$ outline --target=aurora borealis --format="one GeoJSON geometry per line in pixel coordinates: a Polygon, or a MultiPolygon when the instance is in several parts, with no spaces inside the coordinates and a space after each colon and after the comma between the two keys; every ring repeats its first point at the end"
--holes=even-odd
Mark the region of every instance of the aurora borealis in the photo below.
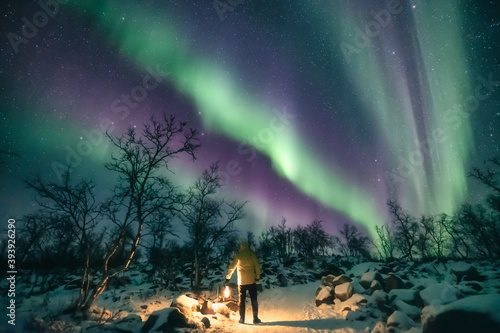
{"type": "Polygon", "coordinates": [[[2,6],[2,150],[14,153],[3,158],[1,197],[4,219],[24,214],[33,204],[22,180],[37,172],[56,182],[58,172],[71,162],[75,176],[91,178],[101,186],[109,185],[109,175],[103,166],[111,151],[102,135],[103,129],[117,135],[130,126],[139,126],[152,115],[172,114],[200,131],[201,147],[196,160],[175,160],[172,170],[180,184],[189,184],[214,161],[220,160],[225,182],[224,195],[248,202],[244,229],[259,230],[285,217],[292,226],[321,218],[332,233],[344,222],[352,222],[372,233],[374,225],[388,221],[386,201],[394,198],[414,214],[450,213],[466,200],[473,200],[479,191],[467,176],[470,167],[499,154],[500,104],[500,73],[499,58],[500,6],[492,1],[277,1],[269,2],[247,1],[81,1],[50,2],[46,6],[46,23],[38,13],[44,7],[36,2],[21,4],[10,0],[2,6]],[[39,27],[26,38],[23,25],[38,20],[39,27]]]}

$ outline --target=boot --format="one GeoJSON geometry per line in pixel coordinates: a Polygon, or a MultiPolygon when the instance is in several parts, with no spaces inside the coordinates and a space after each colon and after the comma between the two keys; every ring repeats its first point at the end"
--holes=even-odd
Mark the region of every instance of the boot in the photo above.
{"type": "Polygon", "coordinates": [[[257,301],[253,302],[252,301],[253,318],[253,322],[254,324],[258,324],[262,322],[258,317],[258,305],[257,301]]]}

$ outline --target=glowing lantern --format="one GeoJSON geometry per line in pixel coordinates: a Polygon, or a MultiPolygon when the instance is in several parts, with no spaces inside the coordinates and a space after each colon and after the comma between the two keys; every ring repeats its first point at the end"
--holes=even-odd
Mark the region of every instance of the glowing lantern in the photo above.
{"type": "Polygon", "coordinates": [[[229,298],[230,294],[230,291],[228,286],[226,286],[224,292],[224,296],[225,298],[229,298]]]}

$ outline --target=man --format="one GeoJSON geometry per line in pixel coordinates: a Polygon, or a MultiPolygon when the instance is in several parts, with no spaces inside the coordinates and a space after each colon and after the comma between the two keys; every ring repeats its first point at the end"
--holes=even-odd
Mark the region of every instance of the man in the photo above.
{"type": "Polygon", "coordinates": [[[254,321],[253,319],[254,324],[262,323],[258,316],[257,287],[256,282],[258,282],[260,278],[260,267],[255,253],[251,251],[247,242],[242,242],[238,253],[236,254],[229,267],[228,273],[226,277],[226,284],[228,283],[235,269],[237,269],[239,292],[239,297],[240,323],[244,323],[245,319],[245,305],[246,293],[248,289],[252,306],[254,321]]]}

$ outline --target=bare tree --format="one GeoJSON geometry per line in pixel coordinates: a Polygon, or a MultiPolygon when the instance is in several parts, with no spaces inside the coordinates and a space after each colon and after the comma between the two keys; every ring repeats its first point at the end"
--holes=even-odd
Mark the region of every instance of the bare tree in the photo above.
{"type": "Polygon", "coordinates": [[[368,252],[367,248],[368,238],[362,235],[357,227],[351,224],[345,223],[340,231],[341,238],[335,236],[335,240],[339,247],[342,255],[347,256],[364,257],[368,257],[368,252]]]}
{"type": "Polygon", "coordinates": [[[216,195],[221,186],[220,176],[218,174],[218,163],[213,163],[209,169],[204,171],[202,175],[188,191],[183,201],[183,207],[180,211],[184,223],[188,230],[192,252],[194,271],[194,287],[198,288],[202,279],[201,268],[205,266],[214,248],[222,238],[227,236],[227,233],[232,231],[232,227],[234,223],[244,217],[244,213],[243,208],[245,203],[240,204],[235,201],[228,203],[223,199],[219,199],[216,195]]]}
{"type": "Polygon", "coordinates": [[[428,236],[427,250],[430,257],[434,257],[438,259],[438,260],[442,260],[444,256],[444,252],[449,242],[449,237],[447,236],[446,225],[449,218],[446,214],[442,214],[436,217],[432,216],[426,218],[422,217],[421,221],[421,225],[423,230],[428,236]]]}
{"type": "Polygon", "coordinates": [[[91,182],[85,181],[81,181],[77,184],[73,184],[70,178],[70,173],[68,169],[63,175],[63,180],[62,185],[55,183],[47,183],[38,175],[32,180],[27,181],[28,187],[34,189],[38,195],[37,202],[46,212],[63,216],[71,222],[76,231],[76,235],[79,253],[83,256],[83,265],[82,282],[79,297],[77,301],[77,308],[81,305],[88,296],[90,284],[90,270],[92,253],[99,249],[99,244],[95,242],[96,232],[96,228],[99,221],[99,206],[95,196],[95,186],[91,182]]]}
{"type": "Polygon", "coordinates": [[[118,173],[118,184],[114,191],[115,195],[104,207],[104,212],[108,218],[115,226],[114,236],[108,244],[101,273],[100,281],[93,290],[92,294],[82,306],[83,310],[89,308],[93,301],[105,290],[110,278],[127,269],[135,256],[140,242],[142,238],[144,226],[154,219],[155,214],[168,212],[177,209],[178,198],[168,179],[159,173],[163,170],[168,170],[168,164],[171,159],[183,154],[191,156],[194,160],[196,151],[199,146],[196,130],[186,128],[186,122],[176,122],[174,117],[164,116],[159,122],[152,116],[149,123],[145,124],[141,133],[137,132],[135,128],[129,128],[127,132],[118,138],[114,138],[108,134],[109,139],[118,152],[106,166],[107,169],[118,173]],[[117,252],[126,238],[126,232],[132,227],[136,228],[130,247],[121,266],[110,269],[109,264],[111,259],[117,252]]]}
{"type": "Polygon", "coordinates": [[[386,259],[386,260],[390,260],[394,258],[394,254],[396,247],[396,243],[393,231],[386,224],[381,226],[375,226],[376,231],[378,238],[378,244],[374,244],[380,256],[386,259]]]}
{"type": "Polygon", "coordinates": [[[393,222],[395,226],[396,230],[396,234],[397,244],[400,251],[402,255],[412,261],[415,247],[418,241],[419,230],[419,226],[415,218],[409,214],[404,211],[398,203],[393,201],[389,201],[388,205],[390,209],[390,212],[393,216],[393,222]]]}

